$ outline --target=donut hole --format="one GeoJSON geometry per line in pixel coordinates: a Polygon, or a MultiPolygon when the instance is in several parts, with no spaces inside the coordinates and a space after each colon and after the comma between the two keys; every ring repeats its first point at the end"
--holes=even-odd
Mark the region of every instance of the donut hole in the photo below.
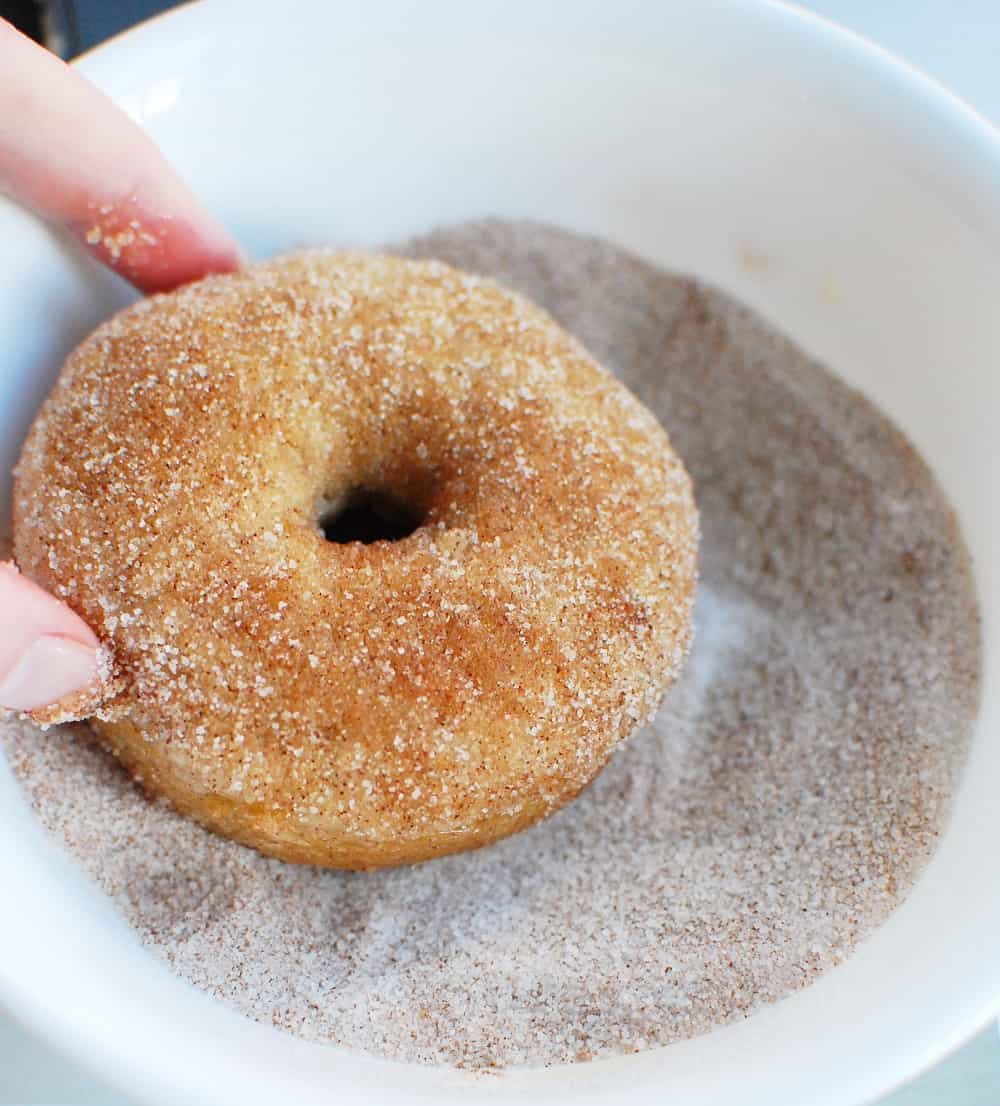
{"type": "Polygon", "coordinates": [[[384,490],[357,487],[333,503],[328,502],[321,508],[318,523],[320,531],[327,541],[338,544],[357,542],[368,544],[380,541],[397,541],[409,536],[424,523],[424,513],[414,505],[384,490]]]}

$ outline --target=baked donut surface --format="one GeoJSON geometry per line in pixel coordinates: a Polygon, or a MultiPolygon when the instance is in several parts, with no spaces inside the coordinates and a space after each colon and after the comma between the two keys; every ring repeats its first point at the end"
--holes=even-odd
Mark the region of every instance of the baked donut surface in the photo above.
{"type": "Polygon", "coordinates": [[[577,794],[603,766],[615,745],[654,712],[689,647],[696,569],[697,519],[689,479],[656,419],[542,310],[496,284],[437,263],[344,251],[309,251],[142,301],[102,325],[71,354],[23,449],[15,485],[15,557],[23,572],[67,601],[93,627],[112,656],[115,676],[92,724],[103,740],[145,787],[213,830],[286,860],[355,869],[414,861],[482,845],[527,826],[577,794]],[[402,504],[417,528],[395,541],[327,541],[319,522],[361,495],[402,504]]]}

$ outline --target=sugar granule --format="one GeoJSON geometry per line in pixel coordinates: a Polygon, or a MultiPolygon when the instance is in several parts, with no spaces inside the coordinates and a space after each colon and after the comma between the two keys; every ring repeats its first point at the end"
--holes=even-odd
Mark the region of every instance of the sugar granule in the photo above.
{"type": "Polygon", "coordinates": [[[586,794],[548,821],[491,848],[418,866],[369,874],[325,872],[282,865],[215,837],[144,797],[80,726],[39,731],[21,722],[0,723],[0,741],[43,823],[106,891],[147,946],[184,977],[249,1016],[306,1037],[401,1060],[477,1067],[550,1064],[629,1052],[705,1032],[802,987],[842,958],[898,904],[932,852],[965,756],[978,698],[979,634],[968,561],[952,512],[912,447],[876,410],[748,312],[716,292],[653,268],[607,244],[531,224],[489,222],[453,227],[412,243],[407,250],[496,277],[544,305],[658,414],[695,479],[704,532],[696,644],[684,675],[652,723],[630,740],[586,794]]]}

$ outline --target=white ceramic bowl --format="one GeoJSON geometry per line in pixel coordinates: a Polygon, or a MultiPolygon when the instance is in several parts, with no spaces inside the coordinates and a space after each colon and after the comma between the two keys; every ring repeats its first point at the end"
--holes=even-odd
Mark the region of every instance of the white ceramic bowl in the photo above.
{"type": "MultiPolygon", "coordinates": [[[[474,214],[528,215],[603,235],[666,265],[715,281],[765,313],[889,412],[924,452],[959,511],[974,558],[984,618],[985,680],[981,720],[951,826],[910,899],[848,962],[809,988],[748,1020],[699,1039],[627,1058],[493,1077],[393,1065],[298,1041],[240,1018],[181,983],[144,953],[109,909],[35,829],[4,765],[0,773],[0,997],[55,1044],[145,1101],[197,1103],[544,1102],[855,1106],[939,1058],[996,1013],[1000,996],[1000,717],[1000,531],[993,483],[1000,463],[995,426],[1000,398],[1000,139],[943,91],[879,51],[816,19],[776,4],[718,0],[675,2],[576,0],[571,4],[381,0],[293,5],[210,2],[187,7],[117,39],[79,65],[145,125],[198,191],[256,254],[329,239],[365,244],[474,214]]],[[[0,518],[9,512],[9,471],[29,419],[69,346],[122,299],[122,290],[24,215],[6,207],[0,216],[0,518]]]]}

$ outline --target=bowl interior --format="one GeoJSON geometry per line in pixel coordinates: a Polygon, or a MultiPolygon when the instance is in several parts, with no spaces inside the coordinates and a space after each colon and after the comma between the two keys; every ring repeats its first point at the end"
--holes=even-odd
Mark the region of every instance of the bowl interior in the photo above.
{"type": "MultiPolygon", "coordinates": [[[[191,5],[119,39],[84,60],[80,67],[143,123],[197,190],[257,256],[312,242],[373,243],[476,215],[529,216],[610,238],[660,264],[713,281],[763,313],[888,412],[922,451],[958,510],[973,558],[984,620],[984,701],[969,768],[941,848],[907,902],[843,967],[748,1021],[663,1050],[567,1068],[491,1076],[403,1067],[303,1043],[242,1019],[173,978],[139,948],[99,894],[74,873],[33,824],[5,765],[0,763],[0,872],[8,907],[0,917],[0,992],[12,1007],[71,1051],[151,1101],[337,1101],[451,1101],[657,1101],[833,1104],[864,1102],[956,1045],[996,1010],[1000,993],[1000,878],[981,858],[1000,835],[997,651],[1000,626],[1000,530],[990,478],[999,461],[993,422],[1000,400],[1000,139],[946,95],[871,47],[784,6],[723,0],[702,3],[537,5],[376,2],[364,6],[300,4],[293,20],[267,4],[235,14],[223,0],[191,5]]],[[[9,517],[10,473],[27,425],[69,347],[130,294],[51,233],[8,205],[0,207],[0,519],[9,517]]]]}

